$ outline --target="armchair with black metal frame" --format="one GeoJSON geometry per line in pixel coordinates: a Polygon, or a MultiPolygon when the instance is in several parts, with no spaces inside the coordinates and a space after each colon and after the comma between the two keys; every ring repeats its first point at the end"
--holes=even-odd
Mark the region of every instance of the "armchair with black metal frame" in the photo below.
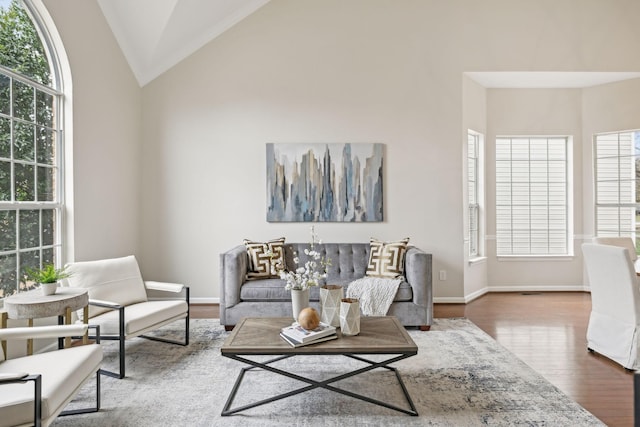
{"type": "Polygon", "coordinates": [[[101,325],[102,340],[119,340],[119,372],[105,370],[101,371],[106,375],[121,379],[125,377],[125,340],[137,337],[185,346],[189,344],[189,287],[182,284],[167,283],[143,280],[136,258],[132,256],[125,257],[73,263],[67,265],[67,270],[71,276],[63,281],[66,286],[88,288],[89,300],[89,323],[101,325]],[[147,334],[163,326],[178,320],[185,320],[184,340],[177,340],[147,334]],[[149,299],[149,291],[153,291],[166,295],[182,295],[182,298],[149,299]]]}
{"type": "Polygon", "coordinates": [[[103,355],[100,340],[99,327],[82,324],[49,326],[0,328],[0,340],[2,344],[0,358],[0,427],[31,425],[47,427],[59,416],[100,411],[100,378],[103,355]],[[7,359],[7,341],[46,338],[55,338],[85,335],[89,328],[96,328],[95,343],[7,359]],[[96,379],[96,399],[95,406],[79,409],[63,410],[76,395],[84,384],[90,380],[93,375],[96,379]],[[34,383],[31,388],[28,383],[34,383]]]}

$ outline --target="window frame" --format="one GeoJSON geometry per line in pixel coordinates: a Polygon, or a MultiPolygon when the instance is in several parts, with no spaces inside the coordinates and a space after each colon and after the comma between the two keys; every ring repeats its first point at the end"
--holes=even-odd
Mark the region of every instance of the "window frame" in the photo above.
{"type": "MultiPolygon", "coordinates": [[[[11,248],[0,248],[0,257],[15,256],[15,277],[10,278],[15,281],[15,293],[33,288],[34,283],[23,283],[21,277],[26,266],[35,267],[32,254],[36,253],[37,267],[43,267],[43,257],[51,258],[57,269],[63,265],[65,250],[64,231],[65,217],[65,136],[64,131],[65,119],[64,115],[65,97],[62,89],[61,68],[47,28],[37,9],[30,0],[23,0],[22,4],[38,34],[49,65],[51,80],[50,86],[42,84],[26,76],[0,65],[0,74],[9,78],[9,90],[13,91],[13,81],[29,86],[33,91],[35,109],[39,93],[51,97],[47,104],[51,103],[52,114],[50,123],[39,123],[37,117],[22,120],[16,117],[12,101],[8,114],[0,113],[0,117],[9,120],[10,126],[9,143],[11,147],[9,157],[3,157],[3,161],[10,163],[10,200],[0,201],[0,213],[15,212],[15,246],[11,248]],[[40,160],[35,151],[33,160],[16,160],[14,150],[14,123],[20,123],[34,127],[34,149],[37,150],[36,140],[40,129],[50,133],[54,145],[52,150],[54,155],[51,162],[47,164],[40,160]],[[33,167],[34,201],[16,201],[14,168],[16,164],[26,164],[33,167]],[[38,225],[38,245],[21,249],[21,231],[20,216],[26,211],[37,211],[38,225]],[[47,168],[54,169],[50,180],[51,196],[43,200],[38,195],[38,174],[47,168]],[[44,211],[52,211],[51,221],[43,222],[44,211]],[[45,226],[53,225],[53,230],[47,231],[45,226]]],[[[11,293],[0,295],[0,308],[2,305],[2,299],[11,293]]],[[[13,101],[13,93],[9,98],[13,101]]]]}
{"type": "Polygon", "coordinates": [[[640,201],[634,202],[621,202],[620,198],[623,191],[621,188],[621,182],[625,181],[634,182],[631,193],[637,201],[638,199],[638,174],[640,171],[640,167],[631,168],[628,172],[632,172],[631,176],[625,180],[621,179],[622,159],[626,158],[633,159],[636,164],[640,158],[640,148],[636,147],[636,138],[640,141],[640,129],[618,131],[597,133],[593,135],[592,143],[593,155],[594,215],[594,229],[596,237],[631,237],[637,249],[639,243],[638,238],[640,235],[640,221],[635,220],[640,212],[640,201]],[[600,191],[600,183],[613,182],[611,179],[599,179],[600,176],[599,159],[612,159],[617,158],[617,189],[618,203],[607,202],[601,203],[599,195],[600,191]],[[618,218],[616,230],[601,228],[600,217],[600,208],[613,208],[618,209],[618,218]],[[607,155],[599,156],[598,138],[615,136],[617,144],[616,156],[607,155]],[[635,219],[630,220],[631,228],[626,230],[621,228],[620,209],[625,208],[635,209],[636,213],[630,216],[635,219]],[[621,148],[621,137],[626,134],[630,134],[630,143],[631,152],[626,153],[622,153],[621,148]]]}
{"type": "Polygon", "coordinates": [[[468,253],[469,261],[472,262],[484,258],[485,249],[484,244],[484,144],[484,134],[468,128],[467,133],[467,159],[466,191],[467,195],[468,219],[466,230],[466,236],[468,244],[468,253]],[[473,186],[473,192],[470,190],[473,186]]]}

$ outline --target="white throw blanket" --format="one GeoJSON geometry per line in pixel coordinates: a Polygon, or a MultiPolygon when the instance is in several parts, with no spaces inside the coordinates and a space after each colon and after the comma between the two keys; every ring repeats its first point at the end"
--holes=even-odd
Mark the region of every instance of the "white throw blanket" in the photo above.
{"type": "Polygon", "coordinates": [[[365,277],[351,282],[348,286],[346,294],[346,298],[358,298],[361,311],[364,316],[385,316],[396,295],[397,290],[403,279],[391,279],[372,277],[365,277]]]}

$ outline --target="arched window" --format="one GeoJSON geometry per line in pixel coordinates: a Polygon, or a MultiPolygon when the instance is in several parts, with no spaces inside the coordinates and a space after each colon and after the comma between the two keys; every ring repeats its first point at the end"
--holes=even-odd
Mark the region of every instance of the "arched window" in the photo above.
{"type": "Polygon", "coordinates": [[[60,78],[55,53],[30,0],[0,1],[0,298],[31,288],[36,284],[22,279],[27,268],[40,268],[48,264],[60,267],[62,254],[63,170],[62,93],[60,89],[60,78]]]}

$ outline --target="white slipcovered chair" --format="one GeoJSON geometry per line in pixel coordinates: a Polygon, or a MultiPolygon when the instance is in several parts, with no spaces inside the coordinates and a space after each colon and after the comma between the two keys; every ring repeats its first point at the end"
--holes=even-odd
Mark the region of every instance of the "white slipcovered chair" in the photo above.
{"type": "Polygon", "coordinates": [[[126,257],[73,263],[67,264],[67,272],[71,274],[65,281],[66,286],[88,288],[89,302],[89,323],[100,326],[101,339],[106,340],[119,340],[119,373],[102,369],[104,374],[118,378],[125,377],[125,340],[136,337],[140,337],[185,346],[189,344],[189,289],[186,285],[147,281],[143,281],[136,258],[132,256],[126,257]],[[181,319],[185,320],[184,340],[180,341],[152,336],[144,335],[165,325],[181,319]],[[147,290],[160,291],[164,294],[173,294],[172,299],[149,300],[147,290]]]}
{"type": "Polygon", "coordinates": [[[595,237],[593,240],[594,243],[608,245],[623,247],[628,250],[636,272],[640,272],[640,264],[633,239],[630,237],[595,237]]]}
{"type": "Polygon", "coordinates": [[[47,426],[53,422],[58,415],[66,415],[100,411],[100,366],[103,357],[102,348],[97,344],[84,345],[5,360],[6,356],[7,341],[40,338],[53,338],[83,335],[87,332],[88,325],[79,324],[73,325],[30,327],[20,327],[0,329],[0,340],[2,344],[0,351],[0,427],[17,426],[47,426]],[[95,375],[96,379],[96,407],[62,411],[73,398],[84,384],[95,375]]]}
{"type": "Polygon", "coordinates": [[[587,332],[587,346],[590,351],[594,351],[603,355],[621,365],[628,370],[635,370],[640,368],[640,357],[638,345],[638,334],[640,330],[640,291],[638,281],[628,249],[624,247],[600,244],[584,243],[582,247],[586,267],[591,289],[592,308],[590,314],[587,332]]]}

